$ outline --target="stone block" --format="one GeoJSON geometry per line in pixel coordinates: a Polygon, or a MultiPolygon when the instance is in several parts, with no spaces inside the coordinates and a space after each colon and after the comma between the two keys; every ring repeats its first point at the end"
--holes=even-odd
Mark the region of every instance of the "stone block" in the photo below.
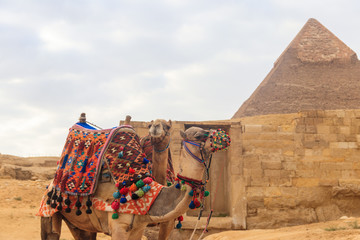
{"type": "Polygon", "coordinates": [[[264,198],[264,206],[269,209],[273,209],[278,208],[287,209],[296,207],[297,203],[297,201],[295,198],[291,197],[268,197],[264,198]]]}
{"type": "Polygon", "coordinates": [[[341,187],[356,186],[360,186],[360,179],[339,179],[339,186],[341,187]]]}
{"type": "Polygon", "coordinates": [[[280,190],[283,197],[292,197],[296,198],[298,194],[298,188],[296,187],[281,187],[280,190]]]}
{"type": "Polygon", "coordinates": [[[246,191],[247,195],[247,198],[251,200],[251,199],[256,198],[260,198],[258,197],[263,198],[264,196],[264,191],[265,187],[247,187],[246,191]]]}
{"type": "MultiPolygon", "coordinates": [[[[282,165],[283,169],[286,170],[296,170],[297,166],[297,163],[295,162],[283,162],[282,165]]],[[[360,168],[360,163],[359,165],[359,170],[360,168]]]]}
{"type": "Polygon", "coordinates": [[[282,177],[275,177],[269,178],[269,182],[271,187],[291,187],[292,185],[292,178],[290,177],[284,177],[280,176],[282,177]]]}
{"type": "Polygon", "coordinates": [[[250,185],[253,187],[268,187],[270,186],[270,182],[268,177],[251,177],[251,181],[250,185]]]}
{"type": "Polygon", "coordinates": [[[313,134],[317,133],[317,130],[315,125],[306,125],[305,129],[305,133],[315,133],[313,134]]]}
{"type": "Polygon", "coordinates": [[[328,204],[330,205],[320,206],[315,209],[315,210],[317,217],[320,222],[330,221],[339,219],[343,214],[340,210],[337,205],[333,204],[328,204]]]}
{"type": "Polygon", "coordinates": [[[346,149],[350,147],[349,146],[348,142],[331,142],[329,146],[331,148],[342,148],[346,149]]]}
{"type": "Polygon", "coordinates": [[[278,130],[276,131],[281,132],[287,132],[292,133],[294,132],[296,127],[294,126],[296,125],[280,125],[282,126],[278,126],[278,130]]]}
{"type": "Polygon", "coordinates": [[[278,126],[276,125],[262,125],[262,132],[277,132],[278,126]]]}
{"type": "Polygon", "coordinates": [[[282,165],[281,161],[264,161],[261,163],[262,169],[266,170],[264,169],[270,169],[275,170],[282,169],[282,165]]]}
{"type": "Polygon", "coordinates": [[[319,186],[326,186],[324,187],[333,186],[338,186],[339,184],[339,183],[338,179],[333,179],[323,178],[325,179],[320,179],[319,182],[319,186]]]}
{"type": "Polygon", "coordinates": [[[278,197],[282,195],[282,194],[279,187],[267,187],[266,189],[265,187],[264,196],[267,197],[278,197]]]}
{"type": "Polygon", "coordinates": [[[245,131],[243,132],[248,133],[258,133],[262,132],[262,125],[245,125],[244,128],[245,126],[245,131]]]}
{"type": "Polygon", "coordinates": [[[319,178],[293,178],[293,185],[297,187],[315,187],[319,186],[319,178]]]}
{"type": "Polygon", "coordinates": [[[296,177],[301,178],[311,178],[315,177],[314,171],[313,169],[310,169],[306,170],[296,170],[296,177]]]}
{"type": "Polygon", "coordinates": [[[328,187],[299,187],[298,190],[298,197],[297,197],[299,205],[305,207],[310,207],[315,208],[324,204],[324,200],[329,199],[331,199],[332,193],[332,189],[328,187]]]}
{"type": "Polygon", "coordinates": [[[264,170],[264,176],[269,177],[280,177],[281,175],[281,170],[271,170],[268,169],[264,170]]]}
{"type": "Polygon", "coordinates": [[[341,167],[341,163],[335,162],[323,162],[321,163],[320,164],[320,169],[325,170],[339,170],[343,169],[341,167]]]}
{"type": "Polygon", "coordinates": [[[294,134],[291,132],[281,132],[277,134],[278,139],[281,140],[287,140],[294,141],[294,134]]]}
{"type": "Polygon", "coordinates": [[[349,126],[339,126],[339,130],[341,134],[349,135],[351,133],[350,128],[349,126]]]}
{"type": "Polygon", "coordinates": [[[294,151],[292,150],[288,150],[286,151],[285,152],[284,150],[283,155],[288,156],[294,156],[294,151]]]}
{"type": "Polygon", "coordinates": [[[295,129],[295,132],[298,133],[304,133],[306,128],[305,125],[297,125],[295,129]]]}
{"type": "Polygon", "coordinates": [[[357,173],[353,170],[343,170],[341,171],[342,175],[341,177],[344,179],[352,179],[357,177],[357,173]]]}

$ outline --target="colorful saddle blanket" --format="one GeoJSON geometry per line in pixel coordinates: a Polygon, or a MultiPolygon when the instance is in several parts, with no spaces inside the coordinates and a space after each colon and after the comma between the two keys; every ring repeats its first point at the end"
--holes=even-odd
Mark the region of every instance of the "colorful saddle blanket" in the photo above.
{"type": "Polygon", "coordinates": [[[135,175],[150,173],[147,163],[144,159],[145,155],[142,151],[139,138],[133,129],[128,126],[123,126],[112,129],[100,130],[92,130],[86,129],[78,125],[74,125],[69,132],[59,164],[55,174],[54,183],[56,190],[72,195],[76,195],[85,196],[93,194],[96,188],[97,180],[102,161],[110,169],[113,180],[117,183],[130,180],[135,175]]]}
{"type": "MultiPolygon", "coordinates": [[[[141,182],[152,183],[149,167],[149,160],[146,159],[141,147],[139,137],[131,126],[121,126],[116,128],[103,130],[95,130],[87,129],[77,124],[75,124],[69,131],[61,157],[54,178],[51,189],[46,193],[48,197],[47,205],[54,209],[62,210],[63,200],[67,196],[68,201],[65,200],[66,210],[72,209],[77,196],[77,202],[76,204],[79,211],[82,206],[80,197],[87,196],[90,203],[85,203],[90,207],[92,204],[90,198],[95,192],[102,167],[107,169],[116,185],[119,190],[122,188],[131,189],[125,194],[121,194],[131,203],[132,199],[142,198],[145,195],[156,195],[160,192],[161,188],[156,188],[151,190],[151,186],[146,186],[146,191],[141,193],[141,196],[134,196],[134,192],[142,187],[134,183],[141,182]],[[151,192],[151,194],[145,194],[145,192],[151,192]]],[[[114,195],[115,201],[119,202],[119,191],[116,191],[117,197],[114,195]]],[[[142,210],[133,214],[143,214],[142,210]]],[[[39,213],[45,208],[42,206],[39,213]]],[[[89,209],[86,213],[92,213],[89,209]]]]}

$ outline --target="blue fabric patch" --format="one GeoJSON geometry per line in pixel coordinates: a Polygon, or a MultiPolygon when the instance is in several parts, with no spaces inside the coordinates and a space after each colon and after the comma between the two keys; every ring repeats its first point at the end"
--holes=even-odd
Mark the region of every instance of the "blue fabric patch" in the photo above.
{"type": "Polygon", "coordinates": [[[76,123],[76,124],[87,129],[95,130],[97,129],[93,127],[86,123],[83,123],[80,122],[76,123]]]}

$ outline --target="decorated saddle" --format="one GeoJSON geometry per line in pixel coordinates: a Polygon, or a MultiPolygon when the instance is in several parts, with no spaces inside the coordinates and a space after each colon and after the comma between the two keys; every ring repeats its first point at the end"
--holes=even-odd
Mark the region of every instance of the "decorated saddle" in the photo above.
{"type": "Polygon", "coordinates": [[[92,213],[91,207],[101,210],[108,211],[114,211],[113,218],[118,218],[117,212],[136,214],[146,214],[152,203],[156,198],[162,187],[151,178],[148,159],[146,159],[140,144],[140,139],[132,127],[127,125],[105,130],[88,129],[78,124],[76,124],[70,128],[60,160],[58,164],[54,179],[43,198],[39,211],[37,215],[42,216],[49,216],[58,211],[70,212],[72,209],[76,209],[76,214],[80,215],[85,208],[88,214],[92,213]],[[95,193],[102,172],[108,173],[118,189],[113,195],[114,200],[110,203],[104,200],[96,198],[95,193]],[[86,206],[82,205],[83,199],[87,196],[86,206]]]}

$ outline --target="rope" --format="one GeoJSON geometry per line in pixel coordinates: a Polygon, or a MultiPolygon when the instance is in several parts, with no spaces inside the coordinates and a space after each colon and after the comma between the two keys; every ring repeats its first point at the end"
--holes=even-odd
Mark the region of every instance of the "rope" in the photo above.
{"type": "MultiPolygon", "coordinates": [[[[211,210],[204,229],[202,233],[198,239],[199,240],[201,239],[205,232],[207,232],[207,229],[210,222],[210,220],[212,216],[214,203],[217,195],[217,193],[219,186],[220,181],[218,181],[217,185],[215,190],[214,197],[211,203],[211,210]]],[[[220,179],[221,179],[223,174],[225,165],[225,161],[221,161],[223,162],[220,174],[220,179]]]]}

